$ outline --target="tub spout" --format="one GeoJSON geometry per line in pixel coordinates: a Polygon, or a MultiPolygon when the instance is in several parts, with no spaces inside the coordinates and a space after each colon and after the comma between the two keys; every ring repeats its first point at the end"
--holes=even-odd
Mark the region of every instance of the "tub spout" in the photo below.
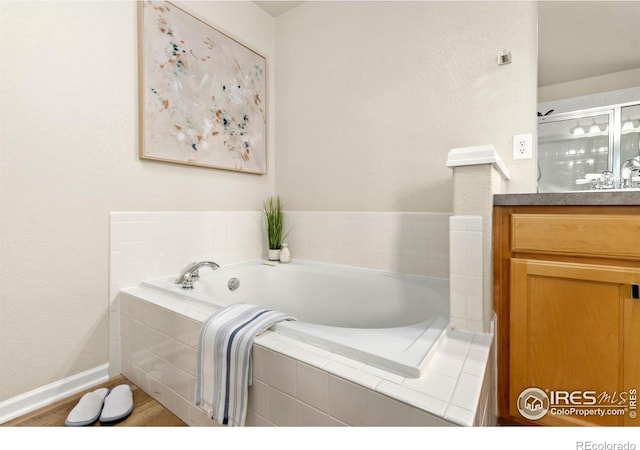
{"type": "Polygon", "coordinates": [[[209,267],[213,270],[217,270],[220,266],[216,263],[211,261],[203,261],[199,262],[194,262],[190,264],[183,269],[175,280],[175,284],[182,284],[182,289],[193,289],[193,279],[199,278],[199,268],[204,267],[209,267]]]}

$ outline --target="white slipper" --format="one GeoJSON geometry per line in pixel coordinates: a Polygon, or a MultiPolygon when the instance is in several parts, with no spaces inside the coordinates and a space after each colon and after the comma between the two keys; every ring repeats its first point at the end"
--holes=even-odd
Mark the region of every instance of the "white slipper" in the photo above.
{"type": "Polygon", "coordinates": [[[133,396],[130,385],[124,384],[113,388],[105,398],[104,403],[100,417],[101,424],[107,424],[119,421],[129,416],[133,409],[133,396]]]}
{"type": "Polygon", "coordinates": [[[103,401],[109,392],[109,388],[100,388],[95,391],[89,392],[83,395],[76,406],[70,412],[65,421],[65,426],[83,426],[90,425],[97,421],[103,408],[103,401]]]}

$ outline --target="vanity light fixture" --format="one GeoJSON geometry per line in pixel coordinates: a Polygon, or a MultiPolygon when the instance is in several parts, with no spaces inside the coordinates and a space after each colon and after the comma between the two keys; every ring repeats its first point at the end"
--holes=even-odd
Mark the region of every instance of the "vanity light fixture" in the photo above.
{"type": "Polygon", "coordinates": [[[601,125],[596,124],[595,120],[593,120],[588,132],[591,134],[592,133],[598,133],[606,131],[608,129],[608,125],[605,123],[601,125]]]}
{"type": "Polygon", "coordinates": [[[621,130],[624,131],[631,131],[640,128],[640,120],[635,120],[627,119],[623,124],[621,130]]]}
{"type": "Polygon", "coordinates": [[[570,129],[570,133],[575,136],[582,135],[586,134],[585,133],[585,128],[581,126],[580,125],[578,122],[577,124],[574,128],[570,129]]]}
{"type": "Polygon", "coordinates": [[[578,136],[588,134],[595,134],[603,132],[606,132],[608,128],[608,124],[597,125],[594,120],[591,125],[581,126],[578,122],[575,127],[570,129],[570,133],[574,136],[578,136]]]}

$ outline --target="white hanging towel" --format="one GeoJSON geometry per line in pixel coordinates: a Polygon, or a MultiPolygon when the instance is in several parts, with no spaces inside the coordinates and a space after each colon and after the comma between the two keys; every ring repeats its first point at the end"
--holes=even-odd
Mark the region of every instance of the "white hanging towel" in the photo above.
{"type": "Polygon", "coordinates": [[[276,323],[285,320],[297,320],[290,315],[248,304],[240,303],[227,306],[215,312],[202,326],[199,340],[196,382],[195,404],[203,408],[214,421],[222,425],[241,426],[245,424],[247,405],[248,389],[251,379],[251,350],[255,337],[276,323]]]}

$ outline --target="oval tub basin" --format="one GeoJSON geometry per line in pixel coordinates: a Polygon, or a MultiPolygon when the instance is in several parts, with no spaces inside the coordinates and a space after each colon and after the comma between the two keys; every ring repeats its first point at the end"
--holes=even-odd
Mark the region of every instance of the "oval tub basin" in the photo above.
{"type": "Polygon", "coordinates": [[[449,323],[449,281],[445,279],[385,272],[327,264],[295,260],[291,263],[270,266],[258,261],[225,266],[213,271],[206,267],[200,270],[200,278],[194,282],[194,290],[184,290],[171,278],[143,281],[143,285],[175,293],[177,301],[192,301],[215,309],[234,303],[248,303],[288,313],[298,320],[277,323],[272,329],[276,332],[375,367],[403,376],[418,377],[444,335],[449,323]],[[233,291],[229,287],[229,281],[236,277],[240,284],[233,291]]]}

